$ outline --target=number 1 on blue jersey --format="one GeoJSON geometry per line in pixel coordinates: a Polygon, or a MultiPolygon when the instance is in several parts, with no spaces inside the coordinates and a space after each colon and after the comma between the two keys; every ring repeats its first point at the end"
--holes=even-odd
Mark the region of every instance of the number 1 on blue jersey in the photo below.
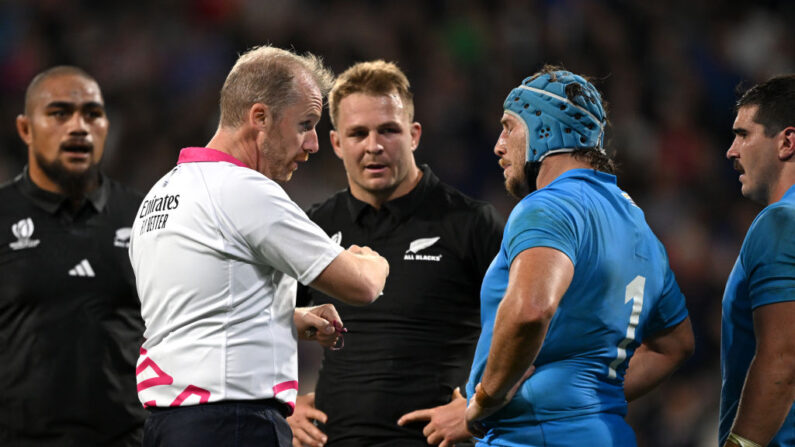
{"type": "Polygon", "coordinates": [[[616,358],[609,364],[608,378],[613,379],[617,379],[617,373],[616,369],[627,357],[626,347],[636,339],[636,329],[639,323],[639,320],[642,309],[645,284],[645,277],[638,275],[626,286],[625,293],[625,304],[632,300],[633,304],[625,337],[618,345],[616,358]]]}

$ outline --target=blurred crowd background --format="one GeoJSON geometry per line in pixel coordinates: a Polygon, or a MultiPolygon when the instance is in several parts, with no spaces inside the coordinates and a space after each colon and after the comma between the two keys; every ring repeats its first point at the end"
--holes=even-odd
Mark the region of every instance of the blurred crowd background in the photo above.
{"type": "MultiPolygon", "coordinates": [[[[761,207],[741,198],[737,176],[724,156],[730,144],[736,91],[774,75],[795,71],[795,42],[788,27],[795,21],[795,1],[733,2],[720,0],[633,1],[629,0],[447,0],[327,0],[139,0],[133,3],[98,0],[1,0],[0,5],[0,183],[12,179],[26,163],[26,149],[16,134],[14,119],[23,109],[24,89],[34,74],[54,64],[78,64],[99,79],[112,125],[103,165],[106,173],[145,192],[153,182],[173,166],[181,147],[204,145],[213,134],[218,117],[217,96],[225,76],[240,52],[263,43],[320,54],[337,74],[354,62],[380,58],[398,63],[408,75],[415,93],[416,119],[424,125],[421,144],[415,155],[420,163],[428,163],[439,177],[477,198],[493,202],[506,216],[515,202],[504,192],[501,173],[492,150],[500,129],[501,104],[510,89],[548,62],[591,76],[610,105],[609,146],[620,164],[619,185],[634,198],[667,248],[674,271],[687,300],[697,339],[696,355],[659,390],[630,405],[629,420],[636,431],[641,447],[716,446],[719,375],[720,305],[724,284],[749,224],[761,207]]],[[[322,149],[298,171],[286,190],[304,208],[345,186],[344,170],[328,144],[329,121],[326,116],[318,127],[322,149]]],[[[302,361],[310,370],[317,365],[317,353],[303,348],[302,361]]],[[[312,387],[312,375],[304,376],[301,388],[312,387]]]]}

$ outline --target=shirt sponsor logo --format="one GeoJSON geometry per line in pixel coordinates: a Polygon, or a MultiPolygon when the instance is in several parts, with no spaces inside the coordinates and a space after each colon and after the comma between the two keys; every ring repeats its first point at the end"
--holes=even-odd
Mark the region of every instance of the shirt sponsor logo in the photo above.
{"type": "Polygon", "coordinates": [[[422,238],[412,241],[404,255],[404,260],[415,261],[426,261],[439,262],[442,257],[441,253],[437,255],[421,254],[417,253],[434,245],[441,237],[431,237],[429,238],[422,238]]]}
{"type": "Polygon", "coordinates": [[[342,237],[341,231],[339,231],[330,236],[330,237],[333,242],[337,244],[341,245],[342,237]]]}
{"type": "Polygon", "coordinates": [[[170,211],[176,209],[179,205],[180,194],[175,195],[167,195],[160,197],[156,196],[156,195],[151,198],[144,201],[140,209],[139,217],[143,218],[154,212],[170,211]]]}
{"type": "Polygon", "coordinates": [[[169,213],[178,208],[180,195],[166,195],[161,197],[155,196],[146,200],[142,203],[138,217],[141,223],[139,235],[155,230],[160,230],[166,227],[168,221],[169,213]]]}
{"type": "Polygon", "coordinates": [[[68,272],[69,276],[86,277],[94,277],[96,276],[94,271],[87,259],[83,259],[74,267],[68,272]]]}
{"type": "Polygon", "coordinates": [[[40,242],[40,240],[31,239],[35,228],[31,218],[26,218],[12,225],[12,233],[18,240],[9,244],[12,250],[17,250],[36,247],[40,242]]]}
{"type": "Polygon", "coordinates": [[[131,231],[131,227],[124,227],[116,230],[114,241],[114,246],[122,248],[128,248],[130,243],[131,231]]]}

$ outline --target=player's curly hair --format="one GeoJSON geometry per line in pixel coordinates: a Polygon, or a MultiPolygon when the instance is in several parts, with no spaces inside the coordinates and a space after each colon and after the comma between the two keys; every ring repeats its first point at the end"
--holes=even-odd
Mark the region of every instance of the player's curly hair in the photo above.
{"type": "Polygon", "coordinates": [[[576,160],[583,161],[589,164],[593,169],[615,175],[617,172],[617,164],[608,153],[607,153],[595,148],[589,148],[580,150],[570,153],[576,160]]]}

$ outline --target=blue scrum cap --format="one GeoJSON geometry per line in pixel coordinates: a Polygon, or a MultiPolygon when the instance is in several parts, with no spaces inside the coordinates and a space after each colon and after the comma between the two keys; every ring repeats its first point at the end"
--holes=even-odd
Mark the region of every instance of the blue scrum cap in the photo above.
{"type": "Polygon", "coordinates": [[[567,71],[559,70],[524,79],[520,86],[512,90],[505,101],[504,108],[506,112],[520,119],[527,127],[527,135],[526,162],[540,162],[549,154],[569,152],[592,147],[604,151],[603,146],[604,129],[606,122],[605,115],[600,94],[594,86],[582,77],[567,71]]]}

